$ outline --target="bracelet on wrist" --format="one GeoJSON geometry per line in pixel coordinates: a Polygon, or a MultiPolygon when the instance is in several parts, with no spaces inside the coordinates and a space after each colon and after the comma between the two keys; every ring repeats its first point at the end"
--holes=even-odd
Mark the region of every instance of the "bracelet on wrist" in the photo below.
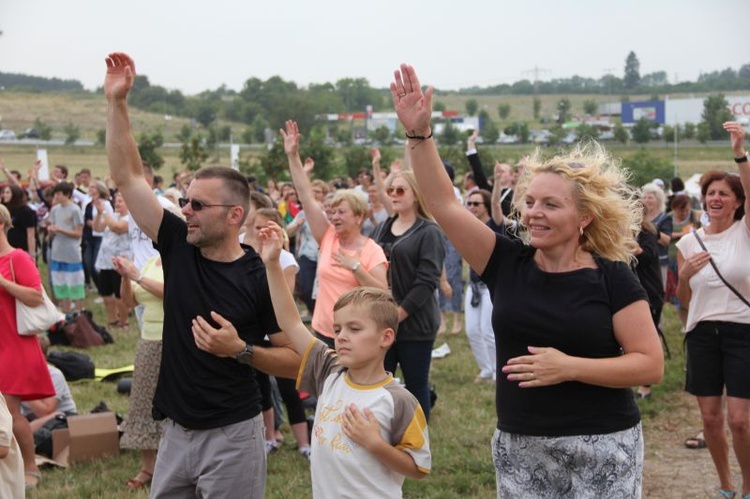
{"type": "Polygon", "coordinates": [[[431,138],[433,135],[432,131],[430,131],[429,135],[426,136],[416,135],[415,131],[412,131],[413,135],[409,135],[408,133],[405,133],[406,138],[408,139],[425,140],[431,138]]]}
{"type": "Polygon", "coordinates": [[[739,156],[734,158],[735,163],[739,164],[743,163],[748,162],[748,153],[746,152],[745,151],[744,155],[739,156]]]}

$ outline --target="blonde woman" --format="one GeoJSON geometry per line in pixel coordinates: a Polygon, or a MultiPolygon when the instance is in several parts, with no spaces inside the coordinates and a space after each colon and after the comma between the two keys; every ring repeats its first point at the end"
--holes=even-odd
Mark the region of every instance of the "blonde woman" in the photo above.
{"type": "Polygon", "coordinates": [[[385,357],[385,369],[393,374],[400,364],[406,387],[418,400],[428,420],[430,413],[430,399],[429,376],[432,349],[440,322],[439,306],[436,294],[442,270],[444,257],[442,232],[430,215],[411,171],[404,171],[395,175],[387,189],[395,214],[377,226],[372,237],[383,248],[389,263],[389,282],[392,294],[398,306],[399,318],[398,335],[385,357]]]}
{"type": "Polygon", "coordinates": [[[398,116],[407,134],[412,167],[429,209],[457,250],[488,286],[493,296],[493,321],[499,370],[496,391],[497,430],[492,440],[498,497],[542,496],[557,497],[641,497],[643,442],[639,412],[630,386],[659,383],[663,375],[663,352],[651,317],[646,295],[629,267],[642,212],[618,164],[597,145],[579,148],[567,155],[544,160],[538,155],[528,160],[516,187],[514,203],[526,228],[527,242],[513,241],[494,232],[463,207],[456,199],[435,145],[430,124],[432,88],[423,93],[413,66],[402,65],[390,87],[398,116]],[[607,480],[600,479],[601,469],[608,469],[607,480]]]}
{"type": "Polygon", "coordinates": [[[659,261],[663,288],[666,289],[667,278],[667,274],[669,263],[669,245],[672,239],[673,227],[673,219],[666,212],[666,195],[663,189],[655,183],[650,183],[643,186],[642,191],[643,197],[642,201],[646,209],[646,213],[645,217],[655,226],[656,230],[659,253],[659,261]]]}
{"type": "Polygon", "coordinates": [[[294,185],[298,192],[314,237],[320,246],[318,265],[318,293],[312,321],[312,326],[319,338],[334,348],[333,305],[341,294],[357,286],[370,286],[388,290],[386,273],[387,263],[383,250],[371,239],[361,234],[361,227],[367,212],[367,205],[361,195],[349,189],[337,191],[331,202],[331,216],[326,218],[323,209],[315,200],[311,184],[299,155],[299,144],[300,136],[296,122],[287,121],[285,130],[281,131],[294,185]]]}

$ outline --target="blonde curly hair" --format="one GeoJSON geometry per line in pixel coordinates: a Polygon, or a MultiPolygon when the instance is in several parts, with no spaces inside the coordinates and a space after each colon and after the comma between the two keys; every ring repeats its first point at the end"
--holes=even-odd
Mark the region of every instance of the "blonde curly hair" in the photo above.
{"type": "Polygon", "coordinates": [[[582,249],[610,260],[629,263],[634,257],[634,252],[637,248],[636,237],[640,230],[643,211],[637,190],[628,184],[629,172],[598,143],[593,140],[576,145],[569,153],[545,160],[538,148],[527,160],[523,172],[516,185],[513,204],[514,210],[519,217],[525,207],[525,198],[530,182],[541,173],[554,173],[571,182],[579,213],[591,215],[591,221],[578,241],[582,249]]]}

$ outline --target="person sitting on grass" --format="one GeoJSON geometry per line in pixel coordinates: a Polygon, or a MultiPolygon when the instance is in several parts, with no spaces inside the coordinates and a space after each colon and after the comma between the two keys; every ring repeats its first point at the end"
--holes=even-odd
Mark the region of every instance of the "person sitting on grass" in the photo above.
{"type": "Polygon", "coordinates": [[[301,321],[291,293],[286,284],[279,259],[283,240],[281,228],[271,221],[259,234],[262,243],[261,256],[266,266],[269,286],[275,313],[280,326],[288,336],[296,352],[303,356],[297,380],[298,387],[317,397],[311,459],[313,497],[401,497],[401,489],[405,476],[420,480],[430,472],[431,458],[426,418],[418,401],[383,368],[386,353],[394,342],[398,323],[398,306],[386,291],[370,287],[357,287],[341,295],[334,306],[335,351],[328,348],[323,341],[315,339],[301,321]]]}
{"type": "MultiPolygon", "coordinates": [[[[47,365],[54,388],[55,392],[54,396],[23,402],[21,404],[21,412],[29,421],[32,432],[36,432],[48,421],[59,415],[69,416],[77,415],[77,408],[69,386],[62,371],[48,362],[47,365]]],[[[45,358],[49,356],[50,341],[46,336],[38,335],[38,339],[40,347],[45,358]]]]}

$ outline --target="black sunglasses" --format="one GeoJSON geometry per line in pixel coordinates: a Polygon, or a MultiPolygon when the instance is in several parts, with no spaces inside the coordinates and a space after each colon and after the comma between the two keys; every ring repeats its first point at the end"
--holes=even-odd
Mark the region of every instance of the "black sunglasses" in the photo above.
{"type": "Polygon", "coordinates": [[[483,202],[473,201],[467,201],[466,204],[467,206],[476,207],[477,207],[484,204],[483,202]]]}
{"type": "Polygon", "coordinates": [[[178,203],[181,208],[183,208],[189,204],[190,204],[192,210],[197,212],[209,207],[231,207],[236,205],[226,204],[209,204],[196,200],[190,200],[186,198],[179,198],[178,203]]]}
{"type": "Polygon", "coordinates": [[[388,196],[394,197],[394,195],[399,197],[404,195],[406,191],[407,190],[403,187],[400,186],[396,187],[389,187],[386,192],[388,196]]]}

